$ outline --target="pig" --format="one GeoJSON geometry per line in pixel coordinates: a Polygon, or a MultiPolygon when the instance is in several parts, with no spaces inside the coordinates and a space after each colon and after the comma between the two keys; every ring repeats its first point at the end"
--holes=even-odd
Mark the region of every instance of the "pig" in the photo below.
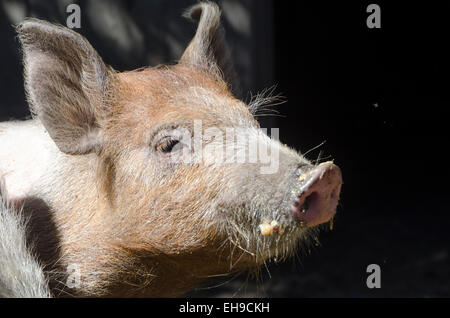
{"type": "Polygon", "coordinates": [[[315,165],[299,153],[264,133],[254,116],[257,106],[269,99],[257,99],[247,104],[236,97],[236,79],[220,20],[220,9],[214,2],[200,2],[187,10],[186,16],[197,23],[196,33],[177,63],[119,73],[106,64],[86,39],[70,29],[36,19],[27,19],[17,26],[18,37],[22,46],[26,95],[32,115],[31,120],[0,123],[0,176],[3,184],[0,257],[5,260],[0,275],[0,295],[48,297],[175,297],[184,294],[210,277],[257,270],[269,259],[284,260],[309,243],[320,227],[331,220],[336,212],[342,181],[340,169],[330,161],[315,165]],[[230,131],[245,138],[228,138],[226,146],[235,152],[223,160],[223,137],[230,131]],[[270,152],[270,166],[256,155],[256,160],[248,160],[257,148],[270,152]],[[25,274],[29,268],[34,274],[32,278],[25,274]]]}

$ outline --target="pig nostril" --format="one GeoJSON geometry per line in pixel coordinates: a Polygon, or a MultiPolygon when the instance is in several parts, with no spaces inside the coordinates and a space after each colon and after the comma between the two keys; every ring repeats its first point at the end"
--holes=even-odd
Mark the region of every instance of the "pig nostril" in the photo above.
{"type": "Polygon", "coordinates": [[[309,207],[308,200],[308,198],[307,198],[304,203],[302,207],[301,208],[301,213],[306,213],[309,207]]]}
{"type": "Polygon", "coordinates": [[[337,198],[337,191],[338,191],[336,187],[335,190],[334,188],[331,194],[331,199],[334,200],[337,198]]]}
{"type": "Polygon", "coordinates": [[[306,203],[302,206],[301,213],[306,213],[308,209],[308,204],[306,203]]]}
{"type": "Polygon", "coordinates": [[[301,209],[302,214],[303,213],[306,213],[311,206],[314,205],[317,200],[319,194],[317,192],[313,192],[308,196],[306,197],[303,205],[301,209]]]}

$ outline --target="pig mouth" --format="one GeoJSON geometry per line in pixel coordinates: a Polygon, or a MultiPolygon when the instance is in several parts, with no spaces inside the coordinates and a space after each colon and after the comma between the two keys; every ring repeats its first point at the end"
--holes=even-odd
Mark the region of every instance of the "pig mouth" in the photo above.
{"type": "Polygon", "coordinates": [[[340,194],[340,190],[342,185],[342,178],[340,168],[331,162],[324,162],[315,167],[308,172],[299,176],[298,181],[299,186],[294,190],[295,196],[291,208],[291,214],[299,227],[313,227],[320,224],[328,222],[333,218],[336,212],[340,194]]]}
{"type": "Polygon", "coordinates": [[[311,236],[318,232],[314,229],[319,225],[331,221],[335,215],[339,199],[342,182],[341,170],[331,162],[327,162],[314,166],[309,165],[296,170],[294,175],[290,175],[290,191],[273,210],[270,205],[260,208],[245,204],[239,208],[228,209],[224,206],[220,209],[226,217],[227,240],[247,254],[259,264],[270,258],[282,260],[290,256],[297,248],[299,243],[309,245],[311,236]],[[249,210],[258,212],[248,214],[249,210]],[[252,223],[251,230],[246,227],[252,223]]]}

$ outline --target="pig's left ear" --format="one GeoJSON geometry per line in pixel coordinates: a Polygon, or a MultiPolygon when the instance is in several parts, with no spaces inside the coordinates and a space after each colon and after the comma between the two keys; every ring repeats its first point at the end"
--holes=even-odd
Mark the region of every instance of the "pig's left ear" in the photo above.
{"type": "Polygon", "coordinates": [[[100,146],[101,120],[105,115],[104,96],[113,75],[112,69],[106,66],[87,40],[79,34],[61,26],[35,19],[28,19],[18,25],[17,30],[24,54],[25,87],[31,112],[39,118],[58,147],[63,152],[70,154],[83,154],[98,150],[100,146]]]}
{"type": "Polygon", "coordinates": [[[220,23],[221,12],[217,4],[213,2],[200,2],[186,11],[184,16],[198,23],[196,33],[180,59],[180,63],[187,64],[202,68],[206,70],[219,71],[224,79],[232,89],[236,89],[235,76],[234,70],[230,56],[230,53],[226,44],[224,30],[220,23]]]}

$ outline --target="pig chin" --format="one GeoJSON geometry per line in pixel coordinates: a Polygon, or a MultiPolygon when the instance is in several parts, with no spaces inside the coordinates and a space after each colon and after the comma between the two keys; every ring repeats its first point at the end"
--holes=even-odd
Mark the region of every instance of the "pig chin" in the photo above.
{"type": "Polygon", "coordinates": [[[227,220],[227,229],[233,229],[227,233],[231,242],[259,264],[270,258],[281,260],[292,255],[302,245],[308,246],[321,227],[320,225],[332,221],[337,209],[342,180],[340,168],[329,161],[316,166],[306,165],[296,170],[294,174],[289,177],[290,181],[286,185],[289,191],[281,200],[274,195],[267,195],[268,199],[265,205],[257,197],[258,204],[252,202],[244,207],[235,209],[232,217],[227,220]]]}

